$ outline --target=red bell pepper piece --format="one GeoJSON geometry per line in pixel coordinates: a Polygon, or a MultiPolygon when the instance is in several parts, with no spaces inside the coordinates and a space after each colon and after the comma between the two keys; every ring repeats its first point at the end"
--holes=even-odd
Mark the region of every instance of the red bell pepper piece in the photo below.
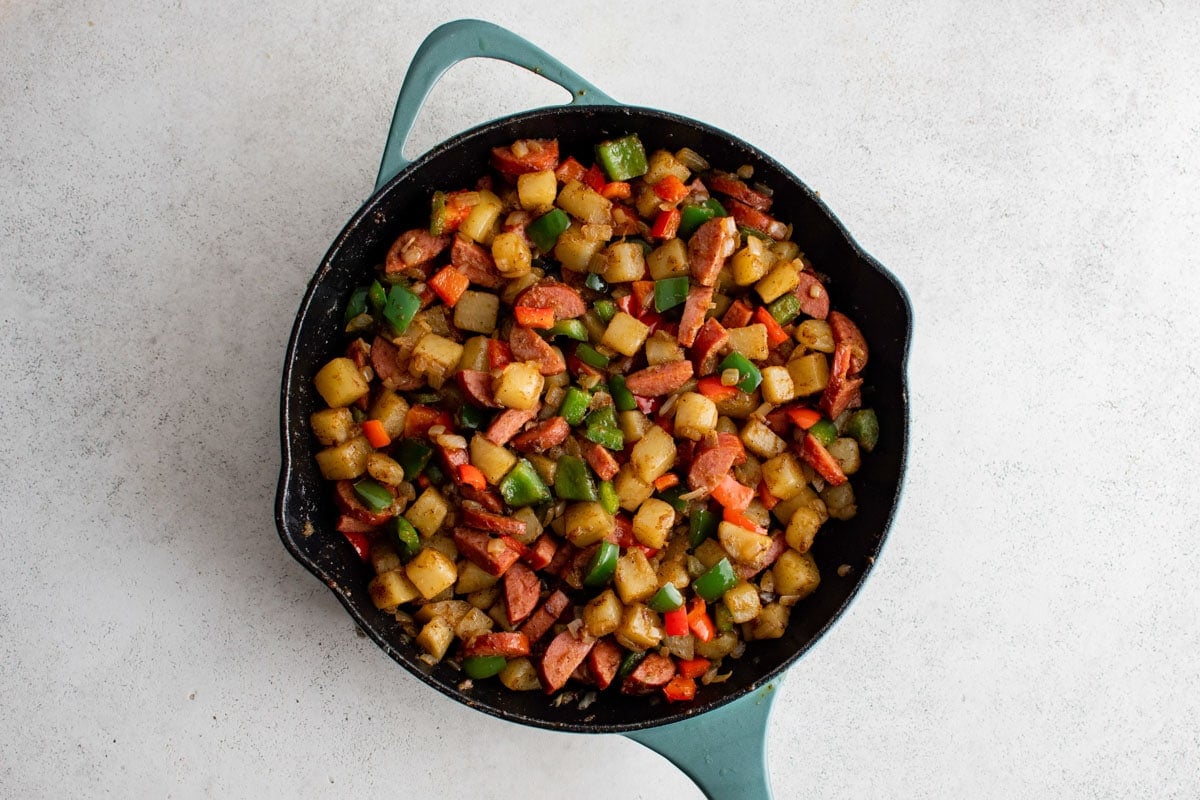
{"type": "Polygon", "coordinates": [[[745,326],[749,323],[753,316],[751,308],[739,299],[734,301],[727,310],[721,321],[723,325],[726,329],[745,326]]]}
{"type": "Polygon", "coordinates": [[[792,408],[787,409],[786,413],[794,425],[802,429],[806,430],[810,428],[819,421],[822,417],[821,413],[817,410],[801,406],[797,406],[792,408]]]}
{"type": "Polygon", "coordinates": [[[449,412],[418,404],[411,407],[405,421],[404,438],[427,437],[429,429],[436,425],[441,425],[448,431],[452,430],[453,425],[451,416],[449,412]]]}
{"type": "Polygon", "coordinates": [[[594,165],[581,176],[581,181],[592,189],[597,192],[601,192],[607,183],[606,177],[598,165],[594,165]]]}
{"type": "Polygon", "coordinates": [[[700,642],[709,642],[715,637],[715,627],[712,620],[707,613],[705,600],[696,596],[688,605],[687,616],[688,627],[700,642]]]}
{"type": "Polygon", "coordinates": [[[758,488],[758,493],[760,501],[768,511],[772,510],[781,500],[773,495],[769,490],[765,481],[760,480],[758,488]]]}
{"type": "Polygon", "coordinates": [[[765,308],[760,306],[754,311],[754,320],[766,326],[768,346],[775,347],[788,340],[790,336],[765,308]]]}
{"type": "Polygon", "coordinates": [[[470,280],[464,273],[451,266],[447,266],[434,275],[429,281],[429,285],[440,298],[446,306],[453,307],[458,301],[469,286],[470,280]]]}
{"type": "Polygon", "coordinates": [[[718,375],[712,375],[700,379],[697,384],[697,388],[700,394],[708,398],[714,402],[719,402],[732,398],[737,395],[738,389],[736,386],[725,386],[718,375]]]}
{"type": "Polygon", "coordinates": [[[458,466],[459,481],[481,491],[487,489],[487,482],[485,477],[480,469],[469,463],[458,466]]]}
{"type": "Polygon", "coordinates": [[[607,199],[627,199],[631,197],[631,187],[628,182],[620,181],[615,181],[605,184],[600,191],[601,195],[607,199]]]}
{"type": "Polygon", "coordinates": [[[392,442],[380,420],[369,419],[362,422],[362,431],[365,437],[372,446],[377,449],[386,447],[392,442]]]}
{"type": "Polygon", "coordinates": [[[702,657],[698,657],[691,659],[681,659],[677,661],[677,674],[687,678],[698,678],[704,675],[711,666],[711,661],[702,657]]]}
{"type": "Polygon", "coordinates": [[[573,180],[581,180],[587,171],[580,162],[573,157],[569,157],[561,162],[555,170],[555,175],[558,181],[563,184],[568,183],[573,180]]]}
{"type": "Polygon", "coordinates": [[[617,539],[616,543],[621,547],[628,548],[636,545],[637,541],[633,533],[632,522],[625,514],[618,514],[615,518],[615,531],[617,539]]]}
{"type": "Polygon", "coordinates": [[[681,214],[680,210],[676,208],[660,211],[655,220],[651,228],[650,233],[652,237],[663,239],[670,239],[676,236],[681,219],[681,214]]]}
{"type": "Polygon", "coordinates": [[[800,455],[803,460],[816,470],[826,482],[832,486],[838,486],[847,482],[847,478],[836,460],[820,442],[811,433],[806,435],[800,446],[800,455]]]}
{"type": "Polygon", "coordinates": [[[682,636],[688,633],[689,627],[687,611],[681,607],[668,612],[663,613],[664,629],[667,636],[682,636]]]}
{"type": "Polygon", "coordinates": [[[367,561],[370,556],[370,540],[363,532],[349,531],[345,531],[343,534],[348,542],[363,561],[367,561]]]}
{"type": "Polygon", "coordinates": [[[546,329],[553,327],[555,320],[554,310],[550,308],[537,308],[517,305],[514,309],[514,316],[517,323],[527,328],[546,329]]]}
{"type": "Polygon", "coordinates": [[[696,682],[694,678],[682,676],[677,674],[664,686],[663,691],[667,700],[671,702],[684,702],[694,700],[696,692],[696,682]]]}
{"type": "Polygon", "coordinates": [[[681,201],[688,195],[689,191],[686,185],[675,175],[667,175],[658,182],[652,187],[655,194],[660,198],[668,203],[675,204],[681,201]]]}
{"type": "Polygon", "coordinates": [[[755,491],[737,481],[731,474],[727,474],[712,492],[712,497],[724,507],[739,512],[745,510],[754,497],[755,491]]]}
{"type": "Polygon", "coordinates": [[[490,369],[501,369],[514,361],[509,343],[504,341],[495,339],[489,339],[488,343],[488,360],[490,369]]]}
{"type": "Polygon", "coordinates": [[[763,528],[747,517],[742,513],[729,508],[723,508],[723,521],[728,522],[741,528],[763,535],[768,533],[767,529],[763,528]]]}
{"type": "Polygon", "coordinates": [[[631,304],[632,311],[627,312],[640,319],[652,306],[654,298],[655,282],[642,280],[631,282],[632,299],[631,304]]]}
{"type": "MultiPolygon", "coordinates": [[[[654,489],[660,492],[679,484],[680,480],[678,474],[671,472],[667,472],[657,478],[653,482],[654,489]]],[[[667,433],[672,433],[668,429],[667,433]]],[[[662,421],[657,424],[662,424],[662,421]]]]}

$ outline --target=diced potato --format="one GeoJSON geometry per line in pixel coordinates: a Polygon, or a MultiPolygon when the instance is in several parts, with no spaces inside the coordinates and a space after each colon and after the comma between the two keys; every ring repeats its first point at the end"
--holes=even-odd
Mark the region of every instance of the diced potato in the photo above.
{"type": "Polygon", "coordinates": [[[855,439],[847,437],[839,437],[827,447],[828,452],[836,459],[843,473],[848,476],[854,474],[860,469],[861,461],[858,443],[855,439]]]}
{"type": "Polygon", "coordinates": [[[697,639],[695,643],[695,654],[700,657],[715,660],[727,656],[737,646],[739,639],[736,633],[731,631],[718,634],[708,642],[702,642],[697,639]]]}
{"type": "Polygon", "coordinates": [[[740,437],[747,450],[763,458],[772,458],[782,453],[786,448],[786,442],[773,431],[763,422],[753,417],[743,426],[740,437]]]}
{"type": "Polygon", "coordinates": [[[656,365],[683,360],[684,356],[682,348],[678,345],[676,337],[664,331],[657,331],[645,342],[645,352],[648,365],[656,365]]]}
{"type": "Polygon", "coordinates": [[[781,524],[785,525],[790,522],[792,516],[797,508],[806,506],[814,509],[820,515],[822,523],[828,518],[827,510],[824,502],[811,487],[804,483],[793,497],[782,501],[773,508],[771,513],[781,524]]]}
{"type": "Polygon", "coordinates": [[[733,469],[733,474],[736,480],[746,486],[753,487],[757,487],[761,481],[761,463],[758,458],[753,454],[747,454],[745,461],[739,465],[735,465],[733,469]]]}
{"type": "Polygon", "coordinates": [[[442,660],[454,638],[454,632],[452,627],[444,618],[438,617],[431,620],[423,626],[416,639],[418,645],[437,660],[442,660]]]}
{"type": "Polygon", "coordinates": [[[795,388],[788,370],[783,366],[769,366],[762,369],[762,379],[761,390],[765,401],[777,405],[781,405],[795,399],[795,388]]]}
{"type": "Polygon", "coordinates": [[[673,175],[682,182],[686,183],[690,176],[690,170],[672,154],[665,150],[656,150],[648,157],[648,168],[643,178],[646,184],[652,186],[668,175],[673,175]]]}
{"type": "Polygon", "coordinates": [[[628,649],[639,652],[658,646],[663,636],[660,618],[657,614],[641,603],[636,603],[626,607],[620,625],[615,633],[616,641],[628,649]]]}
{"type": "Polygon", "coordinates": [[[518,175],[517,182],[518,199],[522,208],[530,211],[547,212],[554,203],[557,192],[557,180],[553,170],[547,170],[518,175]]]}
{"type": "Polygon", "coordinates": [[[534,510],[530,507],[523,507],[512,513],[513,518],[525,523],[526,532],[522,535],[517,535],[513,537],[525,545],[531,544],[540,537],[543,531],[543,527],[534,510]]]}
{"type": "Polygon", "coordinates": [[[451,535],[446,532],[442,532],[430,537],[424,541],[423,545],[425,549],[433,549],[445,556],[453,562],[458,560],[459,554],[455,543],[451,535]]]}
{"type": "Polygon", "coordinates": [[[396,569],[402,569],[403,565],[395,550],[385,542],[380,541],[372,544],[369,555],[373,571],[378,575],[396,569]]]}
{"type": "Polygon", "coordinates": [[[413,600],[420,596],[420,592],[399,568],[377,574],[368,585],[368,591],[374,605],[379,609],[390,609],[413,600]]]}
{"type": "Polygon", "coordinates": [[[564,536],[577,547],[582,548],[600,541],[614,530],[615,520],[597,501],[573,503],[567,507],[565,514],[566,518],[564,536]]]}
{"type": "Polygon", "coordinates": [[[433,388],[440,388],[459,362],[464,350],[463,346],[452,340],[434,333],[427,333],[419,340],[410,357],[409,368],[410,373],[418,377],[424,377],[433,388]]]}
{"type": "Polygon", "coordinates": [[[818,587],[820,581],[819,568],[810,553],[801,553],[794,550],[788,550],[783,553],[772,568],[775,592],[781,596],[796,596],[800,598],[808,596],[818,587]]]}
{"type": "Polygon", "coordinates": [[[646,256],[646,265],[653,280],[690,275],[690,268],[686,246],[683,239],[673,237],[646,256]]]}
{"type": "Polygon", "coordinates": [[[609,284],[640,280],[645,276],[646,264],[643,250],[639,242],[622,241],[610,245],[605,252],[604,268],[601,275],[609,284]]]}
{"type": "Polygon", "coordinates": [[[537,362],[512,362],[504,367],[499,376],[493,380],[493,392],[496,402],[507,408],[526,410],[536,408],[544,385],[544,380],[537,362]]]}
{"type": "Polygon", "coordinates": [[[319,470],[326,480],[345,480],[359,478],[366,470],[367,460],[373,449],[365,437],[359,436],[338,445],[319,451],[315,456],[319,470]]]}
{"type": "Polygon", "coordinates": [[[404,472],[402,466],[392,458],[380,452],[373,452],[368,455],[366,468],[369,475],[379,482],[393,486],[398,486],[404,479],[404,472]]]}
{"type": "Polygon", "coordinates": [[[498,296],[492,293],[467,290],[462,295],[454,307],[454,325],[461,330],[484,334],[490,334],[495,331],[500,300],[498,296]]]}
{"type": "Polygon", "coordinates": [[[710,538],[706,540],[696,547],[693,554],[703,565],[706,568],[711,567],[723,558],[729,557],[729,555],[718,541],[710,538]]]}
{"type": "Polygon", "coordinates": [[[563,268],[577,272],[587,272],[591,261],[599,252],[604,243],[599,240],[590,240],[584,234],[581,226],[573,222],[560,236],[553,251],[555,257],[561,264],[563,268]]]}
{"type": "Polygon", "coordinates": [[[612,202],[578,180],[567,183],[559,192],[557,199],[557,205],[572,216],[586,223],[608,223],[611,219],[612,202]]]}
{"type": "Polygon", "coordinates": [[[727,591],[721,599],[730,612],[732,620],[739,624],[751,621],[758,616],[762,608],[757,587],[747,581],[742,581],[727,591]]]}
{"type": "Polygon", "coordinates": [[[748,530],[729,522],[721,521],[718,527],[718,538],[722,547],[734,560],[746,563],[753,562],[759,557],[771,546],[771,540],[769,536],[748,530]]]}
{"type": "Polygon", "coordinates": [[[731,272],[734,283],[739,286],[748,286],[754,284],[765,276],[774,259],[764,242],[757,237],[751,236],[746,239],[746,245],[733,255],[731,263],[731,272]]]}
{"type": "Polygon", "coordinates": [[[614,487],[618,496],[619,504],[622,509],[632,512],[636,510],[652,495],[654,490],[651,484],[641,480],[631,464],[626,464],[621,467],[614,478],[614,487]]]}
{"type": "Polygon", "coordinates": [[[799,284],[798,270],[795,262],[783,262],[777,264],[769,273],[755,284],[755,289],[765,303],[769,303],[785,294],[794,290],[799,284]]]}
{"type": "Polygon", "coordinates": [[[498,271],[506,278],[511,279],[520,277],[530,273],[532,265],[532,255],[528,244],[521,234],[514,232],[501,232],[494,237],[491,247],[492,256],[498,271]]]}
{"type": "Polygon", "coordinates": [[[738,352],[755,361],[765,360],[770,354],[768,343],[766,326],[760,322],[751,325],[729,329],[729,346],[731,350],[738,352]]]}
{"type": "Polygon", "coordinates": [[[369,385],[358,366],[349,358],[339,357],[331,360],[319,370],[314,378],[315,388],[329,407],[343,407],[351,405],[369,392],[369,385]]]}
{"type": "Polygon", "coordinates": [[[831,327],[827,321],[815,319],[809,319],[797,324],[794,337],[805,349],[826,353],[833,353],[835,348],[831,327]]]}
{"type": "Polygon", "coordinates": [[[594,637],[598,638],[612,633],[618,628],[625,608],[612,589],[606,589],[588,602],[583,611],[582,617],[585,629],[594,637]]]}
{"type": "Polygon", "coordinates": [[[508,689],[512,691],[532,691],[542,689],[537,670],[531,660],[525,657],[509,660],[498,676],[500,682],[508,689]]]}
{"type": "MultiPolygon", "coordinates": [[[[765,529],[770,527],[771,523],[770,513],[760,500],[755,497],[741,514],[760,527],[765,529]]],[[[760,481],[756,481],[752,484],[744,484],[749,485],[757,486],[760,481]]]]}
{"type": "Polygon", "coordinates": [[[673,437],[657,425],[652,425],[634,446],[631,452],[630,459],[637,476],[644,483],[649,484],[672,468],[675,460],[677,448],[673,437]]]}
{"type": "Polygon", "coordinates": [[[759,392],[746,393],[739,390],[735,395],[716,403],[719,414],[736,419],[744,419],[756,410],[761,403],[761,396],[759,392]]]}
{"type": "Polygon", "coordinates": [[[384,388],[377,395],[368,412],[368,417],[381,423],[390,438],[395,439],[402,436],[409,408],[407,401],[395,392],[389,389],[384,388]]]}
{"type": "Polygon", "coordinates": [[[489,609],[496,604],[501,594],[502,586],[498,583],[488,587],[477,590],[467,595],[467,601],[474,607],[484,610],[489,609]]]}
{"type": "Polygon", "coordinates": [[[663,548],[669,536],[675,520],[675,509],[665,501],[655,498],[649,498],[643,502],[634,517],[632,524],[634,536],[642,544],[655,549],[663,548]]]}
{"type": "Polygon", "coordinates": [[[649,327],[640,321],[623,311],[618,311],[608,325],[599,344],[609,347],[626,356],[633,356],[641,349],[649,333],[649,327]]]}
{"type": "Polygon", "coordinates": [[[803,472],[798,459],[791,453],[786,451],[762,463],[762,478],[766,484],[768,491],[775,497],[783,501],[789,500],[798,494],[805,483],[803,472]]]}
{"type": "Polygon", "coordinates": [[[493,621],[498,628],[503,631],[511,631],[514,629],[508,619],[506,605],[502,602],[497,602],[487,609],[487,614],[493,621]]]}
{"type": "Polygon", "coordinates": [[[447,502],[436,487],[430,486],[409,506],[404,515],[413,526],[422,536],[427,538],[433,536],[441,527],[450,509],[447,502]]]}
{"type": "Polygon", "coordinates": [[[481,433],[477,433],[472,437],[469,447],[470,460],[473,465],[480,469],[489,483],[495,485],[501,480],[516,463],[517,459],[516,455],[505,447],[496,445],[488,440],[481,433]]]}
{"type": "Polygon", "coordinates": [[[638,191],[634,200],[635,207],[639,215],[644,218],[650,219],[654,218],[660,209],[666,205],[657,195],[649,184],[645,184],[638,191]]]}
{"type": "Polygon", "coordinates": [[[405,572],[409,580],[413,583],[424,598],[430,599],[452,586],[458,576],[455,562],[436,550],[424,548],[405,566],[405,572]]]}
{"type": "Polygon", "coordinates": [[[467,558],[459,562],[457,580],[455,586],[455,593],[459,595],[467,595],[498,584],[499,578],[491,575],[467,558]]]}
{"type": "Polygon", "coordinates": [[[756,640],[782,638],[785,634],[790,615],[790,609],[778,603],[771,603],[762,609],[757,618],[751,626],[751,639],[756,640]]]}
{"type": "Polygon", "coordinates": [[[554,484],[557,471],[557,463],[555,459],[540,453],[531,453],[527,457],[541,479],[549,486],[554,484]]]}
{"type": "Polygon", "coordinates": [[[696,392],[688,392],[679,396],[675,406],[674,429],[675,436],[698,441],[715,429],[718,421],[718,414],[716,406],[710,399],[696,392]]]}
{"type": "Polygon", "coordinates": [[[808,505],[795,509],[786,529],[785,537],[790,547],[801,553],[808,552],[823,521],[819,511],[808,505]]]}
{"type": "Polygon", "coordinates": [[[490,192],[480,191],[481,199],[471,210],[460,226],[460,232],[477,242],[486,245],[490,244],[496,229],[503,206],[502,201],[490,192]]]}
{"type": "Polygon", "coordinates": [[[829,367],[827,358],[823,353],[816,352],[791,359],[787,365],[787,369],[792,379],[796,396],[801,398],[824,390],[829,380],[829,367]]]}
{"type": "Polygon", "coordinates": [[[622,602],[626,604],[649,599],[659,589],[656,571],[649,563],[644,552],[639,548],[630,548],[618,560],[614,580],[614,586],[622,602]]]}
{"type": "Polygon", "coordinates": [[[414,613],[414,619],[418,622],[424,623],[438,617],[444,618],[452,627],[457,626],[459,622],[473,607],[465,601],[452,599],[425,603],[414,613]]]}
{"type": "Polygon", "coordinates": [[[646,415],[636,409],[618,413],[618,423],[626,442],[633,443],[641,439],[645,432],[652,424],[646,415]]]}
{"type": "Polygon", "coordinates": [[[467,604],[468,610],[454,627],[455,635],[459,638],[465,640],[473,635],[490,631],[494,625],[494,620],[483,611],[467,604]]]}
{"type": "Polygon", "coordinates": [[[827,486],[821,493],[821,499],[825,502],[829,516],[839,520],[847,520],[853,518],[857,512],[856,503],[852,485],[848,482],[839,486],[827,486]]]}
{"type": "Polygon", "coordinates": [[[349,439],[354,433],[354,424],[353,417],[349,409],[344,407],[319,410],[310,416],[310,425],[314,435],[321,444],[328,446],[342,443],[349,439]]]}
{"type": "Polygon", "coordinates": [[[465,370],[489,371],[490,367],[488,359],[488,346],[489,336],[475,336],[466,340],[463,344],[463,353],[454,371],[455,373],[465,370]]]}

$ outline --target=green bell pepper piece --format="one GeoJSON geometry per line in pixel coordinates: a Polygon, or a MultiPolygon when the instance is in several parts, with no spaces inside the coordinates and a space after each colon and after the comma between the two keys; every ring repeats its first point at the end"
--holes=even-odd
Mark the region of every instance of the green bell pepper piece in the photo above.
{"type": "Polygon", "coordinates": [[[490,420],[492,416],[487,409],[465,402],[456,410],[456,418],[458,427],[471,431],[476,431],[484,427],[490,420]]]}
{"type": "Polygon", "coordinates": [[[876,413],[873,409],[863,409],[854,412],[847,421],[845,428],[846,434],[855,439],[863,450],[870,452],[876,447],[880,433],[879,423],[876,413]]]}
{"type": "Polygon", "coordinates": [[[607,584],[612,578],[615,572],[619,556],[619,546],[609,541],[601,541],[598,548],[589,560],[585,570],[583,581],[584,585],[591,588],[596,588],[607,584]]]}
{"type": "Polygon", "coordinates": [[[735,624],[732,617],[732,613],[724,603],[718,603],[713,606],[714,625],[717,631],[723,633],[732,631],[735,624]]]}
{"type": "Polygon", "coordinates": [[[717,533],[719,522],[717,515],[705,508],[700,508],[693,511],[689,520],[689,543],[692,548],[696,547],[707,539],[713,537],[717,533]]]}
{"type": "Polygon", "coordinates": [[[719,201],[714,198],[711,198],[703,203],[704,206],[711,209],[716,217],[723,217],[728,216],[728,213],[719,201]]]}
{"type": "Polygon", "coordinates": [[[593,478],[585,462],[580,458],[568,455],[563,455],[558,459],[555,473],[554,488],[555,495],[560,499],[583,501],[596,501],[598,497],[597,489],[593,478]]]}
{"type": "Polygon", "coordinates": [[[415,438],[409,438],[401,441],[393,454],[395,459],[403,467],[405,479],[414,481],[428,465],[433,452],[431,448],[425,445],[415,438]]]}
{"type": "Polygon", "coordinates": [[[569,319],[556,322],[548,331],[550,336],[566,336],[577,341],[586,342],[588,339],[587,331],[582,321],[575,319],[569,319]]]}
{"type": "Polygon", "coordinates": [[[619,451],[624,449],[624,437],[622,432],[617,428],[589,427],[585,430],[584,436],[590,441],[597,443],[610,450],[619,451]]]}
{"type": "Polygon", "coordinates": [[[607,174],[610,181],[626,181],[644,174],[649,170],[644,146],[636,134],[630,134],[623,137],[602,142],[596,146],[597,159],[607,174]]]}
{"type": "Polygon", "coordinates": [[[560,235],[568,228],[570,220],[566,213],[559,208],[555,208],[528,224],[525,230],[530,239],[541,252],[548,252],[554,248],[560,235]]]}
{"type": "Polygon", "coordinates": [[[616,313],[617,309],[615,303],[609,300],[601,300],[594,303],[594,308],[600,319],[606,323],[611,322],[616,313]]]}
{"type": "Polygon", "coordinates": [[[603,293],[608,291],[608,283],[597,273],[589,272],[585,278],[584,285],[591,290],[603,293]]]}
{"type": "Polygon", "coordinates": [[[391,287],[382,314],[398,335],[406,331],[420,307],[420,299],[405,286],[398,284],[391,287]]]}
{"type": "Polygon", "coordinates": [[[680,238],[688,237],[702,224],[715,217],[715,210],[705,205],[689,205],[681,208],[681,218],[677,233],[680,238]]]}
{"type": "Polygon", "coordinates": [[[599,501],[601,505],[607,513],[615,515],[619,509],[619,497],[611,480],[605,480],[600,483],[599,488],[599,501]]]}
{"type": "Polygon", "coordinates": [[[532,464],[527,459],[520,459],[497,486],[502,497],[512,509],[531,505],[549,500],[551,496],[550,492],[532,464]]]}
{"type": "Polygon", "coordinates": [[[490,656],[471,656],[463,659],[463,670],[469,678],[478,680],[493,677],[503,670],[507,663],[505,657],[497,655],[490,656]]]}
{"type": "Polygon", "coordinates": [[[436,463],[428,463],[424,471],[425,475],[432,484],[437,485],[441,485],[447,482],[448,478],[440,466],[436,463]]]}
{"type": "Polygon", "coordinates": [[[369,291],[367,287],[358,287],[351,294],[344,315],[344,321],[347,325],[355,318],[363,314],[367,313],[367,304],[369,291]]]}
{"type": "MultiPolygon", "coordinates": [[[[608,384],[609,390],[614,402],[617,411],[628,411],[635,410],[637,407],[634,395],[627,388],[625,379],[623,375],[614,375],[609,378],[608,384]]],[[[615,418],[613,424],[616,425],[615,418]]]]}
{"type": "Polygon", "coordinates": [[[768,311],[773,318],[781,325],[785,325],[791,322],[800,314],[801,308],[800,300],[793,293],[787,293],[768,305],[768,311]]]}
{"type": "Polygon", "coordinates": [[[656,311],[661,312],[668,310],[682,304],[686,301],[691,282],[687,276],[680,276],[656,280],[654,290],[654,302],[656,311]]]}
{"type": "Polygon", "coordinates": [[[822,445],[827,447],[835,441],[838,437],[837,429],[835,425],[832,421],[823,418],[809,428],[807,432],[815,437],[822,445]]]}
{"type": "Polygon", "coordinates": [[[574,426],[579,425],[586,416],[590,400],[589,395],[583,390],[575,386],[570,386],[566,390],[558,411],[559,415],[565,418],[569,425],[574,426]]]}
{"type": "Polygon", "coordinates": [[[377,514],[382,512],[391,506],[395,498],[383,485],[369,478],[362,478],[354,484],[355,492],[369,510],[377,514]]]}
{"type": "Polygon", "coordinates": [[[766,233],[757,229],[744,225],[738,226],[738,230],[742,233],[743,237],[747,237],[751,236],[762,240],[769,243],[773,243],[775,240],[766,233]]]}
{"type": "Polygon", "coordinates": [[[680,608],[684,602],[682,595],[676,587],[671,583],[665,583],[658,591],[647,603],[648,607],[653,610],[660,613],[674,610],[680,608]]]}
{"type": "Polygon", "coordinates": [[[646,656],[648,651],[630,651],[623,659],[617,673],[617,678],[622,679],[631,674],[638,665],[646,656]]]}
{"type": "Polygon", "coordinates": [[[681,484],[669,488],[659,493],[662,499],[672,506],[679,513],[685,513],[687,509],[687,501],[682,499],[681,495],[687,491],[687,488],[681,484]]]}
{"type": "Polygon", "coordinates": [[[751,393],[762,383],[762,372],[747,357],[740,353],[735,351],[726,356],[718,368],[718,373],[728,369],[735,369],[739,374],[739,379],[736,385],[742,392],[751,393]]]}
{"type": "Polygon", "coordinates": [[[707,602],[711,603],[718,600],[738,582],[737,576],[727,557],[723,558],[693,582],[692,586],[695,593],[707,602]]]}
{"type": "Polygon", "coordinates": [[[386,305],[387,301],[387,292],[378,280],[374,280],[368,289],[368,300],[374,313],[378,313],[382,311],[386,305]]]}
{"type": "Polygon", "coordinates": [[[613,406],[603,406],[591,412],[587,417],[587,426],[590,428],[594,427],[613,428],[617,427],[616,413],[613,406]]]}
{"type": "Polygon", "coordinates": [[[419,534],[411,523],[404,516],[396,516],[392,530],[393,538],[397,553],[401,560],[406,562],[416,555],[421,549],[419,534]]]}
{"type": "Polygon", "coordinates": [[[445,192],[439,191],[435,191],[432,196],[431,203],[431,218],[429,231],[432,236],[440,236],[446,232],[448,212],[446,206],[447,196],[445,192]]]}
{"type": "Polygon", "coordinates": [[[597,369],[603,369],[608,366],[610,359],[596,350],[591,345],[584,343],[580,343],[576,349],[576,356],[584,363],[597,369]]]}

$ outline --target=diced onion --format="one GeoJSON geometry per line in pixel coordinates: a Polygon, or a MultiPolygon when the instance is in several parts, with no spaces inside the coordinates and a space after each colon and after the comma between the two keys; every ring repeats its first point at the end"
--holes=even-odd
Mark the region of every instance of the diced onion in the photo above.
{"type": "Polygon", "coordinates": [[[737,384],[740,379],[740,373],[737,369],[731,368],[721,372],[721,384],[724,386],[733,386],[737,384]]]}
{"type": "Polygon", "coordinates": [[[529,154],[529,147],[526,140],[521,139],[515,141],[511,146],[512,155],[518,158],[522,158],[529,154]]]}
{"type": "Polygon", "coordinates": [[[690,170],[694,172],[702,172],[707,171],[710,167],[710,163],[698,153],[690,148],[685,147],[678,150],[675,154],[675,158],[690,170]]]}
{"type": "Polygon", "coordinates": [[[461,435],[444,433],[436,437],[436,442],[442,447],[448,449],[466,449],[468,446],[467,440],[461,435]]]}
{"type": "Polygon", "coordinates": [[[754,176],[754,166],[747,164],[743,165],[739,166],[736,172],[739,178],[746,180],[754,176]]]}

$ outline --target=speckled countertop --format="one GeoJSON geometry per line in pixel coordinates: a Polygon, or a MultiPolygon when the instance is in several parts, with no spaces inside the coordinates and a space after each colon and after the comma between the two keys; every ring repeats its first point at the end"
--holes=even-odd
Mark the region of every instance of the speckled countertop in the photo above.
{"type": "MultiPolygon", "coordinates": [[[[369,193],[396,91],[421,37],[450,16],[484,16],[533,39],[617,98],[706,120],[760,146],[816,188],[862,244],[906,283],[917,315],[910,370],[913,438],[906,492],[879,567],[848,614],[786,677],[771,726],[770,761],[777,798],[1200,797],[1200,501],[1196,492],[1200,262],[1200,6],[1193,2],[834,3],[785,12],[772,3],[701,4],[678,10],[623,3],[414,3],[2,2],[0,3],[0,632],[0,795],[7,797],[351,797],[700,798],[699,792],[670,764],[624,738],[562,735],[510,725],[451,703],[404,672],[356,630],[333,597],[283,551],[273,526],[279,372],[295,308],[326,246],[369,193]]],[[[415,152],[484,119],[563,100],[560,90],[504,64],[470,61],[446,75],[417,125],[415,152]]]]}

